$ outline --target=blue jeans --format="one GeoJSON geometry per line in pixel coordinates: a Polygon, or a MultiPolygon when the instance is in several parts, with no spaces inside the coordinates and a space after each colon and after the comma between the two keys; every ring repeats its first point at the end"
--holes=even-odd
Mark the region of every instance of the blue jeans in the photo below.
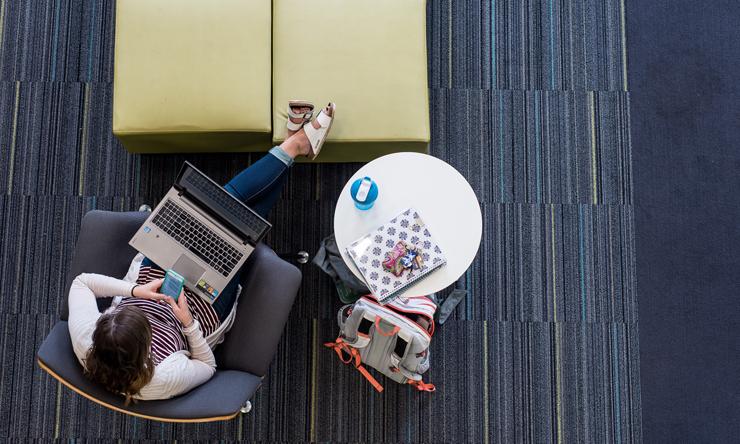
{"type": "MultiPolygon", "coordinates": [[[[292,158],[280,148],[276,146],[271,149],[269,153],[231,179],[224,187],[228,192],[237,198],[263,217],[267,219],[270,211],[279,197],[283,186],[287,178],[289,169],[293,162],[292,158]]],[[[235,301],[237,286],[244,270],[243,266],[235,275],[212,306],[222,322],[228,315],[235,301]]],[[[141,266],[149,266],[160,268],[146,257],[141,266]]]]}

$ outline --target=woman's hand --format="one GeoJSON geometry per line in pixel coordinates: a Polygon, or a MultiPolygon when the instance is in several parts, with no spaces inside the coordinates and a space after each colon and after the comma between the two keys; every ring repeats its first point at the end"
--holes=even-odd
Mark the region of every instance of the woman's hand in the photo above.
{"type": "Polygon", "coordinates": [[[167,296],[158,292],[164,280],[165,279],[157,279],[145,284],[134,287],[132,293],[134,297],[156,301],[166,301],[167,296]]]}
{"type": "Polygon", "coordinates": [[[187,328],[193,323],[193,318],[190,312],[186,296],[184,290],[182,290],[176,303],[173,298],[169,296],[165,296],[165,300],[171,307],[175,315],[182,325],[187,328]]]}

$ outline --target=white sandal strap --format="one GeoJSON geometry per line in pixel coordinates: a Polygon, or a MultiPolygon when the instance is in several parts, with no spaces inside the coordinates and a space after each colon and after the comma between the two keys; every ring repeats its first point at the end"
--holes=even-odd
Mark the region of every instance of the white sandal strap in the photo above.
{"type": "Polygon", "coordinates": [[[304,132],[308,139],[312,149],[312,151],[316,151],[316,148],[320,145],[320,141],[324,138],[326,133],[328,131],[326,127],[315,128],[310,123],[304,126],[304,132]]]}
{"type": "Polygon", "coordinates": [[[316,120],[322,128],[325,128],[329,126],[331,122],[332,118],[332,117],[323,112],[323,110],[322,110],[317,117],[316,120]]]}
{"type": "Polygon", "coordinates": [[[304,121],[300,123],[295,123],[290,120],[287,120],[287,122],[286,126],[288,130],[293,131],[297,131],[301,129],[305,123],[305,121],[304,121]]]}
{"type": "MultiPolygon", "coordinates": [[[[310,159],[314,160],[321,150],[326,139],[329,131],[332,125],[333,116],[329,116],[322,109],[316,117],[316,122],[319,123],[319,128],[315,128],[311,122],[303,127],[305,134],[309,141],[311,149],[310,159]]],[[[331,104],[332,109],[336,111],[336,105],[331,104]]]]}
{"type": "Polygon", "coordinates": [[[322,127],[317,129],[309,123],[303,127],[305,132],[306,136],[313,147],[321,138],[326,131],[326,128],[322,127]]]}

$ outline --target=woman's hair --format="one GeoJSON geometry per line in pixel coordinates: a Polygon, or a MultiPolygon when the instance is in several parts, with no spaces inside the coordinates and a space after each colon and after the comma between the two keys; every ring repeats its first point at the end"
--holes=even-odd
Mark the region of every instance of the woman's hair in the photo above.
{"type": "Polygon", "coordinates": [[[101,384],[109,391],[119,394],[123,394],[126,398],[125,404],[128,405],[135,395],[151,380],[154,370],[154,365],[150,356],[150,349],[152,337],[151,327],[143,312],[139,308],[128,306],[122,306],[110,313],[102,315],[98,320],[93,335],[93,344],[85,359],[85,375],[92,380],[101,384]]]}

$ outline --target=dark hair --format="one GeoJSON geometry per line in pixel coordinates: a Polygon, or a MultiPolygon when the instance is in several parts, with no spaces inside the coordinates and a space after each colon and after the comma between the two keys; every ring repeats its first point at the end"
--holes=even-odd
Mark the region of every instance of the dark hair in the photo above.
{"type": "Polygon", "coordinates": [[[110,313],[103,315],[98,319],[92,340],[92,346],[88,352],[85,361],[85,375],[92,380],[101,384],[108,390],[117,394],[123,394],[126,398],[125,402],[126,406],[133,398],[153,377],[154,367],[150,354],[152,336],[150,324],[142,311],[136,307],[122,306],[110,313]]]}

